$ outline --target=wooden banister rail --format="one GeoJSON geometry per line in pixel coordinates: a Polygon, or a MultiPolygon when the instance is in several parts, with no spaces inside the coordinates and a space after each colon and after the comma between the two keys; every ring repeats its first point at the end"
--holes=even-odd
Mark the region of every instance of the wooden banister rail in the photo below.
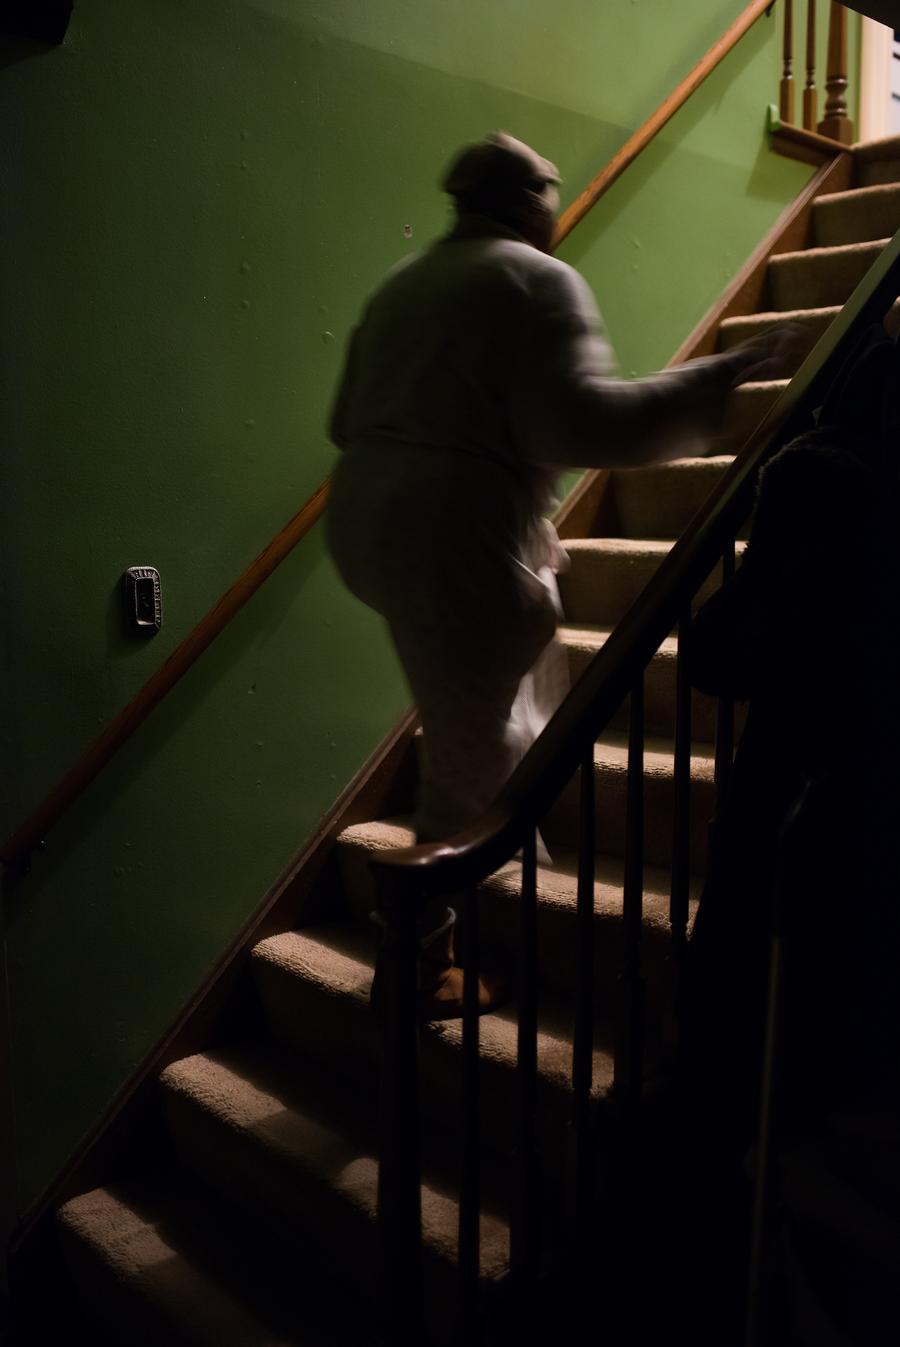
{"type": "MultiPolygon", "coordinates": [[[[20,866],[66,810],[73,803],[274,570],[323,514],[330,484],[326,480],[244,572],[119,714],[114,718],[34,812],[0,848],[0,863],[20,866]]],[[[704,57],[559,218],[552,246],[554,250],[645,148],[754,23],[773,6],[774,0],[753,0],[704,57]]]]}
{"type": "Polygon", "coordinates": [[[144,685],[133,699],[116,715],[39,807],[5,843],[0,851],[0,861],[8,865],[19,863],[39,845],[46,832],[95,778],[106,764],[182,677],[323,514],[329,491],[327,479],[222,596],[144,685]]]}
{"type": "Polygon", "coordinates": [[[780,438],[782,442],[804,410],[824,391],[859,330],[869,322],[880,322],[900,291],[900,235],[898,231],[746,444],[628,612],[618,624],[481,821],[448,841],[380,852],[370,862],[382,892],[418,899],[469,889],[506,862],[518,851],[527,828],[535,827],[579,765],[585,742],[595,740],[630,690],[636,670],[644,666],[677,622],[686,595],[694,591],[715,564],[740,518],[758,470],[780,438]]]}
{"type": "Polygon", "coordinates": [[[649,144],[762,15],[772,8],[774,0],[753,0],[707,52],[688,75],[629,139],[608,164],[561,214],[554,236],[554,249],[559,245],[649,144]]]}

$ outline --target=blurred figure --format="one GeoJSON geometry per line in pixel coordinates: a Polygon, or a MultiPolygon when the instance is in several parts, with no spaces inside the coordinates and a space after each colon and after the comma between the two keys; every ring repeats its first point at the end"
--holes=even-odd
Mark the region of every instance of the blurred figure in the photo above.
{"type": "MultiPolygon", "coordinates": [[[[572,268],[549,256],[558,201],[556,168],[508,134],[497,133],[459,153],[441,183],[456,207],[449,234],[393,270],[368,303],[351,340],[331,422],[331,438],[344,452],[335,474],[328,516],[328,546],[351,592],[385,617],[421,717],[424,732],[417,840],[443,840],[474,822],[492,801],[566,692],[562,653],[553,640],[561,612],[555,576],[567,560],[546,514],[554,507],[557,475],[565,467],[633,466],[696,452],[719,427],[728,393],[736,384],[765,376],[778,358],[778,338],[769,337],[649,378],[620,381],[590,289],[572,268]]],[[[462,976],[453,963],[453,910],[433,903],[423,920],[421,985],[422,1015],[441,1018],[461,1013],[462,976]]],[[[484,978],[479,992],[482,1010],[494,1003],[499,989],[484,978]]]]}

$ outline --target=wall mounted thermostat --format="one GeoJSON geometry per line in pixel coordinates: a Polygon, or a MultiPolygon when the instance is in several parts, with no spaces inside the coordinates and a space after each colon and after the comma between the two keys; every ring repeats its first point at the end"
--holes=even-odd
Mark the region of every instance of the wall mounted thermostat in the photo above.
{"type": "Polygon", "coordinates": [[[152,635],[160,630],[162,617],[160,574],[154,567],[136,566],[128,569],[123,576],[123,586],[126,628],[130,635],[152,635]]]}

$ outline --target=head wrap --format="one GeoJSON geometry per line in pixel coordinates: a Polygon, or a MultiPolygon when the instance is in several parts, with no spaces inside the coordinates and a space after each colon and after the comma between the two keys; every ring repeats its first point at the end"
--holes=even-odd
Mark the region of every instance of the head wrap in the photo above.
{"type": "Polygon", "coordinates": [[[441,182],[442,188],[454,198],[460,210],[491,211],[514,205],[528,195],[542,195],[548,184],[560,182],[556,166],[522,142],[503,132],[495,132],[480,141],[463,149],[452,162],[441,182]]]}

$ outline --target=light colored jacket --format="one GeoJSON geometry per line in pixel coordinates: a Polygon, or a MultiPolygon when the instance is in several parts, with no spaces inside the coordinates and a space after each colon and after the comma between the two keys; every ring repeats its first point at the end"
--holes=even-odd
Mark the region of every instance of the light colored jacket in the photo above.
{"type": "Polygon", "coordinates": [[[572,267],[536,249],[495,222],[469,217],[451,234],[393,270],[369,302],[354,333],[331,421],[331,439],[341,448],[386,442],[465,453],[502,463],[531,486],[534,507],[545,510],[556,473],[563,467],[631,466],[686,454],[719,422],[736,367],[728,356],[711,357],[639,380],[616,378],[614,357],[589,287],[572,267]]]}

